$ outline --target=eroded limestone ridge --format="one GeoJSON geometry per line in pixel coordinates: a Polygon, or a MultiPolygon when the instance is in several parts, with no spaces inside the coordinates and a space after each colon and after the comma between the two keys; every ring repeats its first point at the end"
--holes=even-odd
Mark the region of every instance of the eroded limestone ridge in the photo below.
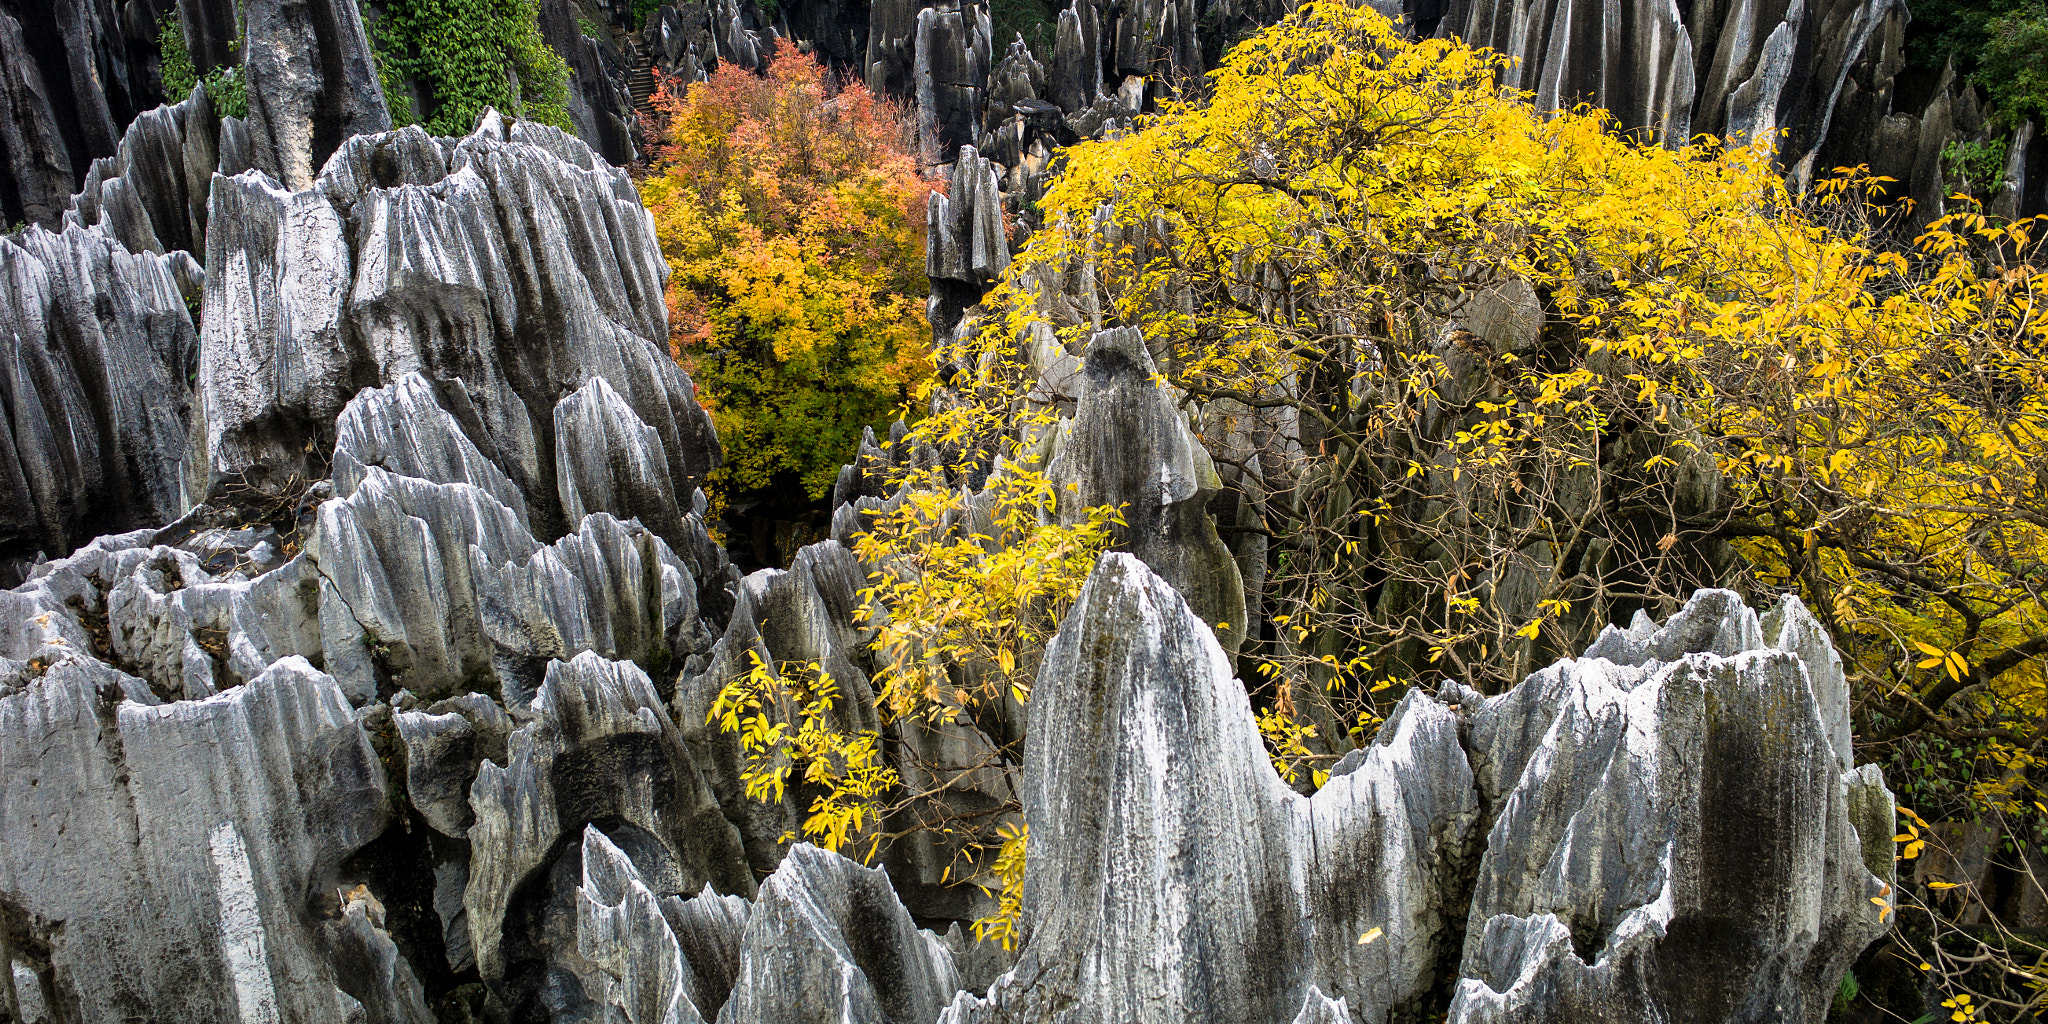
{"type": "MultiPolygon", "coordinates": [[[[132,621],[155,625],[225,604],[228,627],[291,613],[238,604],[276,575],[207,581],[189,551],[108,537],[7,595],[16,689],[0,699],[0,906],[26,941],[13,950],[23,1005],[106,1021],[140,1010],[163,1019],[423,1021],[459,978],[480,978],[488,1019],[672,1021],[1388,1021],[1448,1010],[1450,1021],[1820,1021],[1840,973],[1881,930],[1892,800],[1873,768],[1847,768],[1844,678],[1810,615],[1792,598],[1761,619],[1726,591],[1703,591],[1661,629],[1642,620],[1492,699],[1458,688],[1407,697],[1376,739],[1311,798],[1290,791],[1266,760],[1247,697],[1214,634],[1169,584],[1129,553],[1105,553],[1054,642],[1035,686],[1022,795],[1031,830],[1021,957],[987,988],[971,984],[960,938],[920,930],[886,874],[799,844],[756,886],[731,797],[714,782],[732,757],[679,713],[704,695],[662,692],[641,665],[595,648],[551,659],[533,692],[463,693],[429,704],[404,691],[372,700],[295,652],[213,695],[159,693],[96,634],[132,623],[93,618],[95,580],[189,580],[132,621]]],[[[429,551],[491,501],[480,487],[371,474],[467,504],[396,519],[429,551]]],[[[593,611],[636,573],[583,577],[538,547],[505,571],[542,573],[552,589],[587,587],[593,611]]],[[[455,538],[480,568],[522,534],[501,503],[496,528],[455,538]]],[[[600,559],[662,542],[586,525],[575,538],[600,559]]],[[[324,517],[381,497],[369,483],[323,506],[324,517]]],[[[545,627],[513,605],[500,626],[545,627]]]]}

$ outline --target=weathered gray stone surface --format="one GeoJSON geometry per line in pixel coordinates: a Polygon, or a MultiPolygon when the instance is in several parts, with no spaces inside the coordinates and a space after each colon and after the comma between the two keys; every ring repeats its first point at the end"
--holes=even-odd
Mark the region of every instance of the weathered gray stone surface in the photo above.
{"type": "Polygon", "coordinates": [[[444,699],[422,710],[398,711],[393,720],[405,748],[406,790],[410,802],[429,826],[448,837],[463,838],[476,817],[469,803],[470,786],[484,760],[506,764],[506,746],[513,724],[501,706],[487,694],[467,693],[444,699]]]}
{"type": "Polygon", "coordinates": [[[1291,1021],[1302,1011],[1310,986],[1346,997],[1362,1020],[1383,1020],[1388,1009],[1417,1003],[1434,984],[1456,907],[1456,883],[1480,810],[1451,709],[1420,695],[1411,698],[1359,768],[1306,799],[1287,789],[1266,761],[1247,697],[1213,634],[1170,586],[1132,555],[1105,554],[1048,654],[1034,691],[1024,795],[1031,855],[1025,881],[1023,958],[981,1001],[956,1001],[948,1021],[1291,1021]],[[1364,945],[1357,939],[1376,927],[1383,937],[1364,945]]]}
{"type": "Polygon", "coordinates": [[[159,704],[138,681],[75,652],[52,665],[22,692],[0,699],[0,890],[44,958],[53,990],[86,1021],[112,1021],[144,1007],[159,1020],[344,1021],[341,979],[329,964],[321,919],[343,916],[335,895],[344,860],[378,834],[390,814],[377,758],[338,685],[301,659],[285,658],[241,687],[206,700],[159,704]]]}
{"type": "Polygon", "coordinates": [[[1002,205],[996,169],[971,146],[964,146],[948,172],[947,194],[931,194],[928,211],[927,276],[983,285],[993,283],[1010,263],[1009,245],[1003,231],[1002,205]]]}
{"type": "Polygon", "coordinates": [[[203,252],[210,179],[219,166],[218,145],[220,126],[213,104],[203,88],[195,86],[190,95],[140,113],[128,126],[112,159],[96,161],[64,216],[65,223],[104,224],[133,253],[203,252]]]}
{"type": "MultiPolygon", "coordinates": [[[[350,498],[375,466],[394,474],[447,484],[460,483],[475,486],[512,511],[522,526],[530,526],[523,493],[464,429],[457,412],[474,419],[473,408],[461,379],[436,382],[411,371],[386,388],[364,389],[346,406],[337,421],[332,473],[337,497],[350,498]]],[[[479,430],[485,445],[491,440],[479,430]]]]}
{"type": "Polygon", "coordinates": [[[1087,508],[1102,505],[1125,506],[1126,525],[1117,532],[1115,547],[1132,552],[1171,583],[1206,622],[1216,626],[1226,648],[1234,651],[1244,635],[1244,588],[1235,558],[1221,541],[1205,504],[1222,485],[1210,456],[1195,437],[1156,372],[1142,335],[1133,328],[1120,328],[1096,334],[1087,347],[1075,417],[1063,423],[1047,473],[1058,490],[1060,519],[1068,524],[1084,520],[1087,508]]]}
{"type": "Polygon", "coordinates": [[[1470,712],[1474,772],[1484,801],[1497,809],[1473,893],[1453,1021],[1821,1020],[1850,961],[1885,928],[1871,899],[1889,893],[1889,850],[1866,867],[1865,843],[1891,831],[1890,799],[1874,773],[1848,771],[1834,744],[1846,741],[1846,685],[1831,646],[1811,642],[1817,623],[1793,600],[1772,612],[1770,647],[1758,617],[1727,591],[1703,591],[1662,629],[1609,630],[1584,659],[1561,662],[1470,712]]]}
{"type": "Polygon", "coordinates": [[[574,527],[580,516],[565,514],[557,490],[555,405],[597,377],[662,442],[655,458],[673,486],[687,494],[719,460],[717,441],[687,377],[666,354],[665,271],[648,216],[624,174],[594,158],[585,144],[554,129],[521,121],[509,127],[493,113],[443,160],[433,140],[412,129],[354,140],[330,161],[317,186],[294,193],[253,172],[219,182],[215,200],[227,222],[209,235],[209,262],[223,268],[207,295],[199,410],[206,455],[193,471],[196,491],[241,474],[318,476],[320,456],[333,445],[332,423],[362,384],[389,385],[409,373],[462,382],[463,400],[450,402],[466,432],[490,440],[489,456],[524,495],[528,520],[547,537],[574,527]]]}
{"type": "Polygon", "coordinates": [[[763,884],[751,910],[741,944],[739,973],[730,999],[719,1017],[720,1024],[879,1024],[934,1020],[959,989],[950,953],[936,935],[918,928],[896,897],[885,874],[805,844],[792,847],[779,868],[763,884]]]}
{"type": "Polygon", "coordinates": [[[358,5],[344,0],[246,0],[242,13],[245,34],[243,64],[255,166],[296,192],[311,187],[316,172],[349,136],[386,130],[392,126],[358,5]]]}
{"type": "Polygon", "coordinates": [[[0,61],[10,72],[0,78],[0,224],[31,223],[57,229],[69,195],[76,191],[93,160],[113,156],[124,127],[142,110],[158,101],[149,65],[155,53],[155,20],[173,5],[161,0],[122,5],[88,0],[53,0],[37,3],[14,3],[0,10],[0,61]]]}

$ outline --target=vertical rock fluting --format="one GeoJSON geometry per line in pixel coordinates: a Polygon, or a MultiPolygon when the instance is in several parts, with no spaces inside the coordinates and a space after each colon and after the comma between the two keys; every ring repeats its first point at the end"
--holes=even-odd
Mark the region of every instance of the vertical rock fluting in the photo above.
{"type": "Polygon", "coordinates": [[[244,58],[240,73],[245,77],[255,166],[294,191],[309,188],[322,165],[350,136],[387,130],[392,124],[358,5],[346,0],[245,0],[244,58]]]}
{"type": "Polygon", "coordinates": [[[129,124],[112,159],[95,160],[63,221],[88,226],[102,222],[132,253],[181,251],[203,255],[210,178],[219,167],[220,120],[204,87],[195,86],[188,97],[143,112],[129,124]]]}
{"type": "MultiPolygon", "coordinates": [[[[214,180],[215,331],[195,340],[177,281],[182,256],[132,255],[100,224],[2,241],[16,344],[53,337],[34,352],[157,359],[184,381],[195,360],[217,375],[191,442],[163,446],[159,489],[177,495],[187,452],[233,485],[166,528],[103,537],[0,596],[1,915],[39,1002],[80,1020],[419,1021],[480,969],[501,1007],[532,993],[503,970],[505,946],[586,935],[584,960],[541,960],[557,1008],[616,1004],[602,979],[635,951],[613,947],[635,929],[597,914],[577,933],[577,891],[617,909],[634,875],[672,907],[706,886],[749,893],[754,883],[735,836],[668,717],[669,663],[705,653],[732,608],[732,574],[703,530],[701,495],[680,511],[674,489],[717,463],[716,439],[685,378],[661,352],[660,256],[629,185],[568,136],[495,128],[445,143],[412,131],[352,139],[311,189],[292,194],[259,174],[214,180]],[[572,869],[592,824],[626,865],[572,869]],[[557,447],[569,449],[575,497],[558,492],[557,447]],[[79,323],[99,325],[103,335],[68,338],[79,323]],[[332,464],[336,481],[302,482],[332,464]],[[519,806],[476,799],[489,788],[519,806]]],[[[90,454],[92,439],[186,436],[183,389],[132,367],[16,360],[10,400],[101,393],[129,405],[20,413],[17,422],[82,424],[60,452],[90,454]]],[[[737,965],[718,895],[675,917],[686,948],[723,951],[705,970],[728,988],[737,965]]],[[[42,474],[70,487],[96,479],[68,463],[42,474]]],[[[11,465],[25,464],[48,448],[10,444],[11,465]]]]}
{"type": "MultiPolygon", "coordinates": [[[[301,659],[285,658],[239,688],[206,701],[162,704],[131,679],[79,653],[54,664],[24,692],[0,700],[0,891],[10,912],[48,959],[44,981],[78,1021],[116,1021],[141,1011],[157,1019],[221,1021],[343,1021],[352,998],[336,986],[322,932],[343,914],[336,888],[343,859],[379,832],[388,816],[383,771],[339,686],[301,659]]],[[[391,940],[375,928],[355,933],[368,948],[388,947],[391,940]]]]}
{"type": "Polygon", "coordinates": [[[1705,591],[1660,630],[1609,631],[1582,659],[1559,663],[1471,711],[1471,742],[1480,790],[1498,811],[1478,870],[1453,1021],[1763,1021],[1824,1019],[1841,973],[1884,926],[1873,900],[1889,893],[1891,800],[1874,768],[1848,769],[1846,683],[1818,624],[1794,598],[1772,614],[1769,641],[1757,616],[1728,591],[1705,591]]]}
{"type": "MultiPolygon", "coordinates": [[[[610,423],[628,415],[660,437],[659,470],[676,491],[687,494],[720,460],[716,437],[687,377],[666,354],[665,263],[629,179],[569,135],[525,121],[507,125],[491,113],[475,134],[446,146],[413,129],[354,139],[338,153],[316,186],[296,193],[253,171],[217,182],[215,204],[223,220],[209,235],[209,261],[221,268],[208,291],[197,410],[205,454],[191,466],[193,490],[202,493],[232,478],[317,478],[341,408],[364,384],[383,385],[412,372],[463,382],[462,416],[491,439],[500,468],[524,493],[529,523],[549,537],[575,525],[558,489],[556,404],[599,377],[614,394],[610,423]]],[[[671,502],[636,506],[666,530],[676,519],[671,502]]]]}
{"type": "Polygon", "coordinates": [[[141,111],[156,101],[157,88],[151,68],[156,48],[155,20],[173,6],[161,0],[122,5],[90,0],[48,0],[44,2],[12,2],[0,7],[0,65],[8,69],[0,78],[0,226],[24,222],[57,228],[67,199],[95,159],[113,156],[124,128],[141,111]]]}
{"type": "Polygon", "coordinates": [[[201,275],[184,255],[132,254],[106,232],[73,226],[57,234],[37,228],[0,240],[0,441],[0,582],[19,582],[23,565],[42,553],[57,557],[96,535],[163,524],[181,513],[190,501],[184,485],[188,380],[198,361],[198,346],[186,304],[185,285],[201,275]]]}
{"type": "Polygon", "coordinates": [[[1359,1019],[1376,1021],[1427,994],[1449,939],[1457,874],[1480,809],[1452,710],[1425,697],[1412,697],[1359,767],[1308,799],[1290,792],[1267,763],[1246,695],[1210,629],[1167,583],[1130,554],[1105,554],[1050,649],[1033,692],[1024,797],[1030,836],[1024,899],[1026,935],[1022,960],[980,1001],[962,995],[945,1021],[1291,1021],[1302,1011],[1311,985],[1346,996],[1359,1019]],[[1384,937],[1361,946],[1357,938],[1374,928],[1384,937]]]}
{"type": "Polygon", "coordinates": [[[1226,649],[1234,652],[1245,634],[1245,590],[1235,558],[1223,544],[1205,506],[1222,485],[1209,453],[1197,440],[1158,375],[1141,333],[1130,327],[1097,333],[1089,343],[1079,379],[1077,408],[1072,420],[1062,425],[1047,474],[1058,490],[1062,522],[1083,522],[1089,506],[1121,505],[1127,523],[1113,540],[1115,547],[1132,552],[1174,586],[1202,620],[1216,629],[1226,649]]]}

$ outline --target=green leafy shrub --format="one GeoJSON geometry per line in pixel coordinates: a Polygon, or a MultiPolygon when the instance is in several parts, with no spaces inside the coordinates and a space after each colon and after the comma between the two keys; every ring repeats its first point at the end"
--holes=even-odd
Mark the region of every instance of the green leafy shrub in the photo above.
{"type": "Polygon", "coordinates": [[[998,61],[1014,39],[1021,35],[1036,58],[1043,62],[1050,59],[1056,35],[1056,9],[1044,0],[990,0],[994,52],[998,61]]]}
{"type": "Polygon", "coordinates": [[[178,21],[176,9],[166,13],[159,23],[159,49],[160,71],[166,98],[175,100],[188,94],[199,79],[178,21]]]}
{"type": "Polygon", "coordinates": [[[1985,196],[1997,191],[2002,180],[2007,153],[2007,141],[2003,136],[1982,142],[1973,140],[1951,142],[1943,148],[1943,167],[1952,188],[1972,195],[1985,196]]]}

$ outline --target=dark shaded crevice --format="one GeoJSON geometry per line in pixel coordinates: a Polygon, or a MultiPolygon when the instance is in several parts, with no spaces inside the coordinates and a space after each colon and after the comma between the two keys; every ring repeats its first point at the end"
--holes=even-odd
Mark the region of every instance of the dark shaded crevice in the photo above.
{"type": "MultiPolygon", "coordinates": [[[[51,1013],[48,1024],[83,1024],[83,1014],[77,995],[61,979],[53,964],[53,948],[61,943],[64,922],[44,922],[0,894],[0,967],[10,987],[14,984],[13,967],[16,963],[27,968],[37,981],[37,992],[45,1009],[51,1013]]],[[[18,989],[14,993],[17,1008],[21,994],[18,989]]]]}
{"type": "Polygon", "coordinates": [[[815,499],[809,497],[796,473],[787,471],[778,474],[769,486],[737,497],[723,514],[728,559],[744,575],[763,568],[788,569],[800,548],[830,537],[831,496],[815,499]]]}
{"type": "Polygon", "coordinates": [[[457,1024],[475,1019],[468,987],[480,984],[474,965],[458,972],[449,967],[443,924],[433,906],[435,865],[467,858],[467,843],[437,835],[408,804],[391,827],[343,864],[344,877],[359,878],[384,907],[384,927],[418,981],[441,1024],[457,1024]]]}
{"type": "MultiPolygon", "coordinates": [[[[100,596],[97,602],[89,602],[81,595],[74,595],[67,599],[66,604],[81,627],[87,634],[92,656],[97,660],[129,675],[146,679],[139,667],[121,657],[112,644],[110,623],[106,608],[109,585],[97,572],[87,577],[100,596]]],[[[160,699],[174,699],[158,691],[160,699]]]]}
{"type": "Polygon", "coordinates": [[[1473,765],[1473,793],[1480,810],[1459,849],[1447,850],[1440,876],[1447,883],[1437,888],[1442,897],[1436,949],[1434,953],[1433,985],[1417,1005],[1406,1008],[1396,1007],[1391,1021],[1444,1021],[1462,975],[1462,962],[1469,929],[1471,908],[1488,837],[1498,815],[1497,803],[1480,784],[1476,767],[1479,756],[1472,743],[1470,715],[1460,709],[1456,739],[1469,767],[1473,765]]]}
{"type": "Polygon", "coordinates": [[[9,232],[26,221],[26,213],[21,198],[21,186],[14,171],[15,155],[8,146],[6,133],[0,133],[0,232],[9,232]]]}
{"type": "Polygon", "coordinates": [[[396,731],[393,713],[388,705],[375,706],[362,723],[391,786],[395,817],[385,831],[342,863],[339,877],[361,882],[383,906],[383,927],[420,984],[440,1024],[467,1024],[480,1019],[480,980],[474,965],[457,972],[450,966],[443,923],[434,906],[436,866],[469,861],[468,842],[438,835],[413,807],[406,786],[405,748],[396,731]]]}
{"type": "Polygon", "coordinates": [[[87,143],[72,87],[74,80],[67,58],[68,48],[61,29],[56,23],[57,5],[37,2],[9,3],[4,12],[18,18],[26,51],[32,56],[42,80],[52,116],[50,127],[64,146],[73,181],[83,181],[94,155],[87,143]]]}

